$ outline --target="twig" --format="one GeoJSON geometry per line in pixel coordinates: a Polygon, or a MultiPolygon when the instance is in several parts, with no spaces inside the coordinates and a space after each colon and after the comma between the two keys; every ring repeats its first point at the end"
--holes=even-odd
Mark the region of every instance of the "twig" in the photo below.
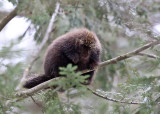
{"type": "Polygon", "coordinates": [[[43,114],[44,112],[42,108],[41,110],[42,106],[39,104],[38,104],[32,96],[30,96],[34,103],[39,107],[42,112],[43,114]]]}
{"type": "Polygon", "coordinates": [[[93,93],[95,95],[101,98],[111,101],[120,103],[131,104],[136,104],[140,105],[141,104],[145,104],[142,102],[131,102],[133,101],[130,102],[122,101],[111,98],[109,98],[106,96],[105,96],[98,94],[99,93],[89,88],[86,88],[93,93]]]}
{"type": "Polygon", "coordinates": [[[23,84],[31,69],[35,61],[39,58],[39,54],[43,48],[49,38],[49,35],[52,30],[52,27],[55,20],[56,15],[57,16],[60,5],[61,4],[57,3],[56,6],[55,12],[53,13],[50,21],[46,32],[43,39],[42,43],[41,43],[39,48],[35,55],[32,59],[29,65],[28,64],[28,68],[26,68],[23,74],[23,76],[19,84],[16,89],[17,90],[19,90],[23,84]]]}
{"type": "Polygon", "coordinates": [[[11,99],[0,94],[0,98],[3,99],[9,100],[11,99]]]}
{"type": "Polygon", "coordinates": [[[137,55],[149,57],[155,59],[156,59],[160,58],[160,57],[152,54],[142,53],[137,53],[137,55]]]}
{"type": "Polygon", "coordinates": [[[7,23],[17,15],[17,7],[12,11],[10,12],[8,16],[7,16],[1,21],[0,26],[0,32],[7,24],[7,23]]]}

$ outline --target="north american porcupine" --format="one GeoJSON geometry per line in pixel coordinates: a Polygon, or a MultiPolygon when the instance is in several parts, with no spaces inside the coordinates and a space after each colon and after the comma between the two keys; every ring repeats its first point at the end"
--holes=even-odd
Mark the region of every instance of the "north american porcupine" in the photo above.
{"type": "MultiPolygon", "coordinates": [[[[25,88],[31,88],[39,84],[56,77],[60,76],[59,73],[59,67],[64,67],[68,65],[66,64],[72,63],[70,64],[77,65],[78,67],[78,71],[89,69],[93,69],[98,65],[100,61],[101,51],[101,45],[96,35],[92,32],[87,29],[83,28],[81,29],[77,29],[67,33],[55,39],[52,43],[48,48],[46,54],[44,62],[44,68],[45,74],[40,75],[27,80],[23,86],[25,88]]],[[[83,75],[90,75],[89,79],[88,77],[88,83],[86,84],[90,84],[91,82],[95,71],[92,71],[83,75]]]]}

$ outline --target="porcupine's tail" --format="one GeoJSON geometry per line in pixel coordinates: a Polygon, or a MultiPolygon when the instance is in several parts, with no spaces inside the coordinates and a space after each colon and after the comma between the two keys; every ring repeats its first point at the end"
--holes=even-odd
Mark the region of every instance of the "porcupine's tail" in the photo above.
{"type": "Polygon", "coordinates": [[[38,85],[42,83],[51,79],[53,78],[48,76],[47,76],[44,74],[37,76],[27,80],[24,84],[23,86],[24,88],[28,88],[29,89],[38,85]]]}

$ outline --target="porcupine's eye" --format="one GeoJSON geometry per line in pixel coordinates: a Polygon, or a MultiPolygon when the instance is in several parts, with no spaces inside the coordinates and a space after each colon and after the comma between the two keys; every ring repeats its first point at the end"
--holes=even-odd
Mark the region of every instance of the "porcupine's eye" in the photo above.
{"type": "Polygon", "coordinates": [[[84,49],[90,48],[88,46],[84,45],[83,46],[84,49]]]}

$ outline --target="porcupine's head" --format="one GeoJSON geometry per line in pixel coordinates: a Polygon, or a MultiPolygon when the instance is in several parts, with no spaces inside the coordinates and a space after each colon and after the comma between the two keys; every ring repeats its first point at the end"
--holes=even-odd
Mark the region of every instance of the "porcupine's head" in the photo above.
{"type": "Polygon", "coordinates": [[[90,31],[86,29],[81,29],[79,30],[80,32],[78,33],[81,33],[81,37],[79,37],[79,44],[83,47],[87,49],[89,49],[95,47],[96,44],[96,40],[97,36],[93,33],[90,31]]]}

